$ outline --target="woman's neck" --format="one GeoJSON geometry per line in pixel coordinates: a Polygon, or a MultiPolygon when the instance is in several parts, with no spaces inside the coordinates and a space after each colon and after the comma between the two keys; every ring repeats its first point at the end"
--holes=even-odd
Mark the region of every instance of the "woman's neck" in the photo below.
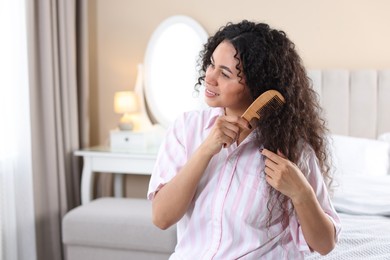
{"type": "Polygon", "coordinates": [[[224,110],[224,114],[226,115],[233,116],[240,116],[246,111],[244,110],[234,110],[230,108],[226,108],[225,106],[224,110]]]}

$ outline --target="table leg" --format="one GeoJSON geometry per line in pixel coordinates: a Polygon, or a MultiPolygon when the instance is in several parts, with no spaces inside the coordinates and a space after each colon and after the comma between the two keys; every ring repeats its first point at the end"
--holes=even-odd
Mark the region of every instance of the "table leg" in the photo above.
{"type": "Polygon", "coordinates": [[[82,174],[81,185],[81,204],[85,204],[91,201],[93,189],[92,190],[93,184],[93,178],[91,166],[92,162],[92,158],[84,156],[84,162],[82,174]]]}
{"type": "Polygon", "coordinates": [[[122,197],[124,196],[123,187],[123,175],[121,174],[115,174],[114,177],[114,193],[115,197],[122,197]]]}

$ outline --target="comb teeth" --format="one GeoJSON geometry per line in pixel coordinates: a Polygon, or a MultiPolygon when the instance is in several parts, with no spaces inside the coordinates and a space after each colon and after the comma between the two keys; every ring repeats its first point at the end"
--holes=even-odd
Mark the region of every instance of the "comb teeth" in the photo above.
{"type": "Polygon", "coordinates": [[[251,120],[260,119],[260,118],[261,113],[265,110],[267,110],[271,109],[275,110],[280,108],[284,105],[285,101],[284,97],[277,91],[275,90],[268,90],[259,96],[247,109],[243,114],[241,117],[245,119],[253,126],[255,126],[253,121],[251,120]]]}
{"type": "Polygon", "coordinates": [[[262,113],[266,110],[272,109],[270,110],[276,110],[282,107],[284,103],[280,98],[280,97],[276,95],[276,96],[273,97],[268,101],[258,110],[256,112],[258,115],[260,117],[262,113]]]}

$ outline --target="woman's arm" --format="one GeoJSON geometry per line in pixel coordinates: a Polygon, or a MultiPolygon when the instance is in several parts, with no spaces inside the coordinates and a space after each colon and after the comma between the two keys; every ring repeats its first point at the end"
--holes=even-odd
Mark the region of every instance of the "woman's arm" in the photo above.
{"type": "Polygon", "coordinates": [[[293,204],[299,220],[306,241],[311,248],[323,255],[329,253],[334,247],[336,243],[335,227],[332,222],[322,209],[313,190],[313,189],[303,174],[297,166],[286,158],[280,153],[276,154],[268,150],[264,149],[261,153],[267,157],[265,163],[266,167],[265,170],[267,182],[274,188],[290,198],[293,204]]]}
{"type": "Polygon", "coordinates": [[[210,161],[215,154],[219,153],[222,147],[228,147],[238,139],[240,132],[239,124],[243,128],[249,129],[247,121],[237,116],[221,116],[216,121],[208,136],[178,173],[156,193],[152,202],[153,222],[156,226],[162,229],[166,229],[181,219],[187,210],[194,196],[196,189],[201,178],[210,161]]]}
{"type": "Polygon", "coordinates": [[[336,235],[335,232],[335,228],[332,222],[322,209],[316,197],[314,192],[311,187],[306,191],[302,191],[300,196],[295,197],[292,201],[300,223],[302,228],[305,239],[310,247],[322,255],[328,254],[334,248],[336,243],[335,239],[336,235]]]}
{"type": "Polygon", "coordinates": [[[186,164],[174,178],[160,189],[155,196],[152,202],[153,222],[156,226],[162,229],[166,229],[177,222],[185,213],[195,193],[198,184],[208,164],[212,157],[212,155],[205,153],[201,145],[186,164]]]}

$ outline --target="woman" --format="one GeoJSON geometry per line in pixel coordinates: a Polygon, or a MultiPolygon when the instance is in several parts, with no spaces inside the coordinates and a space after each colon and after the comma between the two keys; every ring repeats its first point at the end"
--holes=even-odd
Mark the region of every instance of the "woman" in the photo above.
{"type": "Polygon", "coordinates": [[[171,259],[303,259],[305,252],[315,251],[325,255],[334,248],[340,229],[340,221],[329,199],[328,190],[332,180],[329,169],[324,121],[319,117],[320,109],[315,93],[312,89],[305,70],[292,42],[287,38],[284,32],[272,29],[266,24],[245,21],[235,24],[229,23],[208,40],[201,54],[202,65],[197,86],[204,84],[205,88],[204,96],[209,109],[184,113],[170,128],[161,147],[149,187],[148,198],[152,200],[154,224],[164,230],[177,222],[178,242],[171,259]],[[241,115],[259,95],[270,89],[278,90],[285,99],[285,104],[279,109],[267,109],[261,114],[261,118],[253,128],[241,115]]]}

